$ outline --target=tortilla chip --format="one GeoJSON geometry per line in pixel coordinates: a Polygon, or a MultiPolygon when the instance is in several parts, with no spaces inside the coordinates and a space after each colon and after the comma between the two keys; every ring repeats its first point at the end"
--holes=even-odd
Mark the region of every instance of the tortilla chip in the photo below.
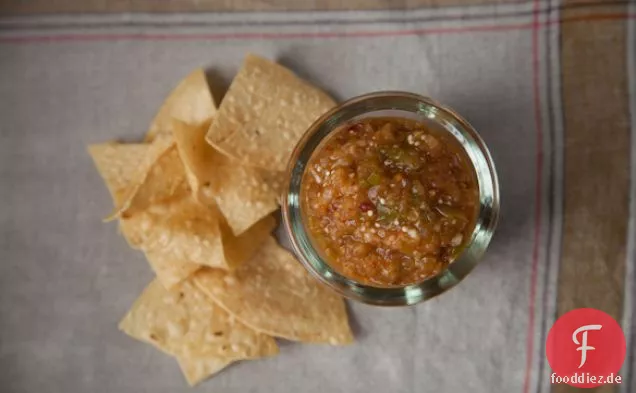
{"type": "Polygon", "coordinates": [[[89,145],[88,150],[97,168],[100,175],[103,179],[112,198],[115,206],[119,205],[123,203],[131,184],[135,181],[136,169],[141,166],[149,149],[149,144],[134,144],[105,143],[89,145]]]}
{"type": "Polygon", "coordinates": [[[151,123],[150,128],[144,140],[149,142],[155,139],[159,135],[172,133],[172,121],[176,119],[189,124],[198,125],[208,121],[216,114],[216,107],[208,85],[205,73],[202,69],[197,69],[184,78],[170,94],[163,103],[159,111],[151,123]]]}
{"type": "Polygon", "coordinates": [[[136,166],[129,168],[134,173],[129,176],[130,182],[130,186],[125,189],[121,196],[118,196],[119,203],[117,203],[114,209],[104,221],[110,221],[117,218],[130,207],[139,189],[141,188],[149,174],[152,167],[157,163],[158,159],[172,147],[175,142],[170,138],[157,138],[149,146],[146,153],[136,166]]]}
{"type": "Polygon", "coordinates": [[[259,167],[274,171],[284,171],[291,151],[306,130],[317,118],[335,105],[334,101],[325,93],[299,78],[287,69],[273,62],[254,55],[248,55],[223,100],[214,121],[211,125],[206,138],[210,144],[225,154],[247,165],[259,167]]]}
{"type": "Polygon", "coordinates": [[[161,156],[157,160],[150,170],[144,181],[137,189],[136,193],[130,202],[128,208],[121,212],[122,216],[130,215],[137,211],[143,210],[154,204],[166,202],[172,199],[183,198],[190,194],[190,189],[186,177],[185,170],[175,146],[172,146],[161,156]]]}
{"type": "Polygon", "coordinates": [[[141,212],[154,204],[163,204],[175,200],[187,198],[190,194],[190,190],[186,180],[185,171],[175,146],[171,146],[157,160],[150,168],[144,181],[141,185],[135,186],[131,181],[126,188],[129,190],[135,187],[136,192],[132,199],[127,203],[128,207],[120,213],[122,220],[120,220],[120,229],[130,246],[134,248],[141,249],[140,239],[135,237],[135,231],[134,222],[138,221],[140,217],[135,220],[129,220],[136,212],[141,212]]]}
{"type": "Polygon", "coordinates": [[[189,370],[186,376],[189,380],[200,380],[207,373],[218,371],[221,364],[240,359],[253,359],[278,353],[278,348],[274,339],[266,335],[258,333],[244,325],[212,302],[190,282],[185,282],[172,290],[167,290],[155,279],[147,287],[121,322],[119,328],[131,337],[150,344],[164,352],[176,356],[191,367],[194,362],[198,363],[199,370],[189,370]]]}
{"type": "Polygon", "coordinates": [[[187,277],[196,269],[194,265],[203,265],[227,270],[236,268],[249,259],[266,240],[276,224],[275,218],[268,216],[255,224],[240,236],[235,237],[216,208],[203,206],[189,197],[163,204],[155,204],[143,211],[135,213],[130,217],[121,220],[122,231],[131,246],[143,250],[147,255],[152,267],[167,287],[187,277]]]}
{"type": "MultiPolygon", "coordinates": [[[[194,201],[176,201],[175,204],[166,203],[173,199],[190,198],[190,191],[185,176],[185,171],[178,154],[176,147],[172,146],[160,156],[150,169],[146,178],[129,204],[129,208],[122,213],[124,217],[120,221],[120,230],[131,247],[143,250],[154,272],[165,287],[170,288],[182,281],[199,269],[200,265],[187,258],[183,253],[179,253],[182,247],[170,248],[170,252],[163,252],[164,246],[158,247],[152,241],[158,236],[164,236],[171,227],[166,223],[167,217],[159,217],[164,212],[168,214],[181,214],[181,209],[188,209],[188,205],[194,201]],[[153,228],[146,238],[144,235],[142,225],[152,226],[157,221],[164,223],[153,228]],[[152,204],[157,205],[148,212],[143,212],[152,204]]],[[[121,203],[123,197],[134,185],[134,170],[144,158],[151,144],[110,144],[90,145],[89,150],[116,204],[121,203]]],[[[203,256],[215,255],[212,263],[218,263],[217,267],[225,267],[224,248],[220,238],[219,215],[215,214],[214,222],[210,223],[212,233],[217,233],[214,243],[202,243],[202,247],[209,250],[203,256]]],[[[192,242],[196,242],[196,234],[192,234],[192,242]]],[[[263,241],[265,236],[261,235],[263,241]]],[[[207,211],[204,217],[208,216],[207,211]]]]}
{"type": "Polygon", "coordinates": [[[209,186],[215,182],[217,167],[227,164],[227,158],[213,149],[210,145],[205,142],[205,134],[210,123],[208,122],[195,126],[184,123],[180,121],[173,121],[172,126],[173,135],[179,155],[184,165],[191,188],[196,196],[202,187],[209,186]]]}
{"type": "Polygon", "coordinates": [[[174,136],[180,156],[185,166],[190,185],[196,198],[203,203],[208,204],[216,203],[236,235],[241,234],[255,223],[278,208],[276,192],[267,185],[255,169],[242,166],[217,151],[205,141],[205,135],[207,131],[207,125],[199,126],[193,126],[176,121],[173,126],[174,136]]]}
{"type": "Polygon", "coordinates": [[[335,345],[348,344],[354,340],[349,326],[343,299],[311,277],[308,273],[292,255],[277,244],[271,236],[254,257],[242,265],[232,274],[212,269],[203,269],[194,274],[192,279],[197,286],[219,305],[248,326],[256,330],[270,335],[298,341],[324,343],[335,345]]]}
{"type": "Polygon", "coordinates": [[[234,235],[226,222],[222,221],[220,225],[225,256],[229,266],[235,268],[243,264],[253,257],[256,253],[265,243],[276,226],[276,219],[271,216],[267,216],[255,224],[239,236],[234,235]]]}
{"type": "Polygon", "coordinates": [[[187,261],[192,263],[225,269],[230,268],[225,258],[221,236],[219,212],[215,209],[201,205],[188,195],[186,198],[174,200],[168,203],[154,204],[142,211],[136,212],[129,217],[121,217],[122,229],[129,243],[135,247],[143,250],[162,254],[164,258],[174,261],[187,261]]]}
{"type": "Polygon", "coordinates": [[[219,188],[216,192],[211,188],[204,188],[200,199],[208,205],[213,199],[227,220],[230,227],[235,235],[240,235],[250,228],[254,223],[278,209],[278,195],[266,184],[258,176],[252,169],[240,166],[228,167],[219,170],[218,175],[225,187],[219,188]]]}
{"type": "Polygon", "coordinates": [[[144,253],[151,267],[157,276],[157,279],[167,290],[172,288],[189,277],[202,266],[187,260],[179,259],[174,259],[164,253],[152,250],[144,251],[144,253]]]}
{"type": "Polygon", "coordinates": [[[190,386],[194,386],[199,383],[219,372],[233,362],[216,358],[192,358],[180,356],[177,356],[177,360],[186,380],[190,386]]]}
{"type": "Polygon", "coordinates": [[[277,203],[280,204],[281,202],[283,193],[286,192],[285,188],[287,184],[286,172],[270,171],[259,169],[259,173],[265,183],[269,185],[269,187],[273,189],[276,194],[277,198],[277,203]]]}

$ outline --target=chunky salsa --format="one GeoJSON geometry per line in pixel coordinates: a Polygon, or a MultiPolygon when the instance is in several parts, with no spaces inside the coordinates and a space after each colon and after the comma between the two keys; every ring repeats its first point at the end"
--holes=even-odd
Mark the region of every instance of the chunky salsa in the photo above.
{"type": "Polygon", "coordinates": [[[478,208],[478,189],[474,168],[462,147],[450,136],[414,120],[388,117],[363,119],[345,125],[334,131],[313,154],[303,177],[301,194],[303,211],[309,232],[315,244],[330,265],[342,274],[364,284],[379,286],[399,286],[419,282],[438,273],[455,259],[471,236],[478,208]]]}

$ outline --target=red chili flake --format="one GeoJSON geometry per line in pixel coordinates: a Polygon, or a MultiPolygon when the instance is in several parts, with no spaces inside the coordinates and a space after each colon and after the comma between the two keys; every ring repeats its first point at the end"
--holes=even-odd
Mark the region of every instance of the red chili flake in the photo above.
{"type": "Polygon", "coordinates": [[[364,213],[366,213],[368,211],[373,210],[375,206],[369,201],[365,201],[360,204],[359,209],[364,213]]]}

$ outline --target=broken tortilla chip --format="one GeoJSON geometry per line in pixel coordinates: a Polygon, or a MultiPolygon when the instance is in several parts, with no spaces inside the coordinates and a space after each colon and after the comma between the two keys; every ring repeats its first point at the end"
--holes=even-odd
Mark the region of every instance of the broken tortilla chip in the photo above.
{"type": "Polygon", "coordinates": [[[315,280],[290,253],[279,246],[270,236],[261,249],[247,262],[231,273],[210,269],[203,269],[194,274],[191,280],[215,302],[248,326],[258,331],[274,336],[297,341],[323,343],[338,345],[348,344],[354,340],[350,329],[343,299],[332,291],[315,280]]]}
{"type": "Polygon", "coordinates": [[[184,78],[174,89],[165,100],[151,124],[148,132],[145,138],[146,143],[152,141],[159,135],[170,135],[172,132],[172,121],[176,119],[189,124],[198,125],[209,121],[216,114],[216,106],[208,85],[205,73],[202,69],[197,69],[184,78]]]}
{"type": "Polygon", "coordinates": [[[185,166],[190,185],[196,198],[204,204],[216,203],[225,217],[234,234],[240,234],[249,228],[256,222],[277,209],[277,193],[268,185],[254,168],[245,167],[234,161],[217,151],[205,141],[205,136],[208,126],[192,126],[176,120],[173,127],[175,141],[181,158],[185,166]]]}
{"type": "Polygon", "coordinates": [[[263,58],[249,54],[246,58],[223,100],[206,136],[207,141],[221,152],[245,164],[274,171],[284,171],[290,154],[294,146],[308,128],[317,118],[335,105],[334,101],[324,92],[299,78],[289,70],[282,66],[263,58]]]}
{"type": "Polygon", "coordinates": [[[255,331],[244,325],[212,302],[190,282],[184,282],[172,290],[167,290],[155,279],[147,287],[121,322],[119,328],[131,337],[149,343],[162,351],[175,356],[180,360],[180,364],[188,365],[189,372],[185,374],[188,381],[197,381],[212,373],[220,370],[221,364],[240,359],[251,359],[278,354],[278,346],[273,338],[255,331]]]}

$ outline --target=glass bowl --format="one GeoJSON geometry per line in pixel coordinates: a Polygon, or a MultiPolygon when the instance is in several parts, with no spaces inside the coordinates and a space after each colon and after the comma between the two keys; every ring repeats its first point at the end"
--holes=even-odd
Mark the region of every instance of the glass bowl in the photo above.
{"type": "Polygon", "coordinates": [[[499,213],[499,189],[496,171],[490,154],[483,140],[468,122],[451,109],[440,104],[429,98],[408,92],[386,91],[362,95],[344,102],[317,119],[304,135],[295,148],[289,162],[287,172],[287,187],[282,199],[283,222],[295,253],[306,269],[319,280],[347,298],[374,305],[399,306],[416,304],[440,294],[457,284],[479,263],[494,233],[499,213]],[[461,254],[442,271],[436,275],[414,284],[396,287],[379,287],[362,284],[339,273],[324,260],[312,242],[304,222],[300,196],[302,179],[307,165],[314,151],[329,134],[344,123],[368,117],[399,117],[413,119],[431,125],[453,136],[461,145],[474,166],[479,190],[479,210],[472,235],[461,254]]]}

